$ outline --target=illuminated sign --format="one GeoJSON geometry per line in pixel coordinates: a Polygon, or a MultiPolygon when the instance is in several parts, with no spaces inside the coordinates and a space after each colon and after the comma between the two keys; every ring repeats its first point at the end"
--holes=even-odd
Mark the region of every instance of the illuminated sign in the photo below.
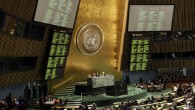
{"type": "Polygon", "coordinates": [[[63,76],[64,72],[66,59],[68,54],[68,50],[70,42],[70,35],[69,33],[61,32],[55,32],[54,31],[53,36],[51,43],[49,55],[48,59],[46,72],[45,76],[45,80],[52,79],[61,78],[63,76]]]}
{"type": "Polygon", "coordinates": [[[148,66],[148,59],[149,49],[149,45],[150,41],[149,38],[145,37],[134,37],[133,39],[132,37],[131,46],[131,50],[130,61],[130,65],[129,70],[132,71],[147,70],[148,66]]]}
{"type": "Polygon", "coordinates": [[[50,79],[54,79],[62,77],[64,72],[64,68],[47,68],[46,70],[45,79],[44,77],[45,80],[50,79]]]}

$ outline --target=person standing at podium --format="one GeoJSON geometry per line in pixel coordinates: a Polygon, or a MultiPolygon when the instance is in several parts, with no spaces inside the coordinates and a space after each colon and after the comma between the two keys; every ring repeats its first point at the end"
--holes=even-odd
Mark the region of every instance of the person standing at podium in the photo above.
{"type": "Polygon", "coordinates": [[[128,73],[126,73],[125,79],[125,83],[128,84],[130,84],[130,81],[128,73]]]}

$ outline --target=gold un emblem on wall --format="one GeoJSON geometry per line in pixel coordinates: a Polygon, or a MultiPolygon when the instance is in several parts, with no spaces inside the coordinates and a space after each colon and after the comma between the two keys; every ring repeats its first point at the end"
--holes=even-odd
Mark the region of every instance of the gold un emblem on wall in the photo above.
{"type": "Polygon", "coordinates": [[[91,55],[95,54],[99,51],[102,46],[104,38],[103,35],[102,31],[99,26],[98,26],[94,24],[87,24],[83,26],[82,26],[79,31],[77,37],[77,45],[79,49],[83,54],[87,55],[91,55]]]}

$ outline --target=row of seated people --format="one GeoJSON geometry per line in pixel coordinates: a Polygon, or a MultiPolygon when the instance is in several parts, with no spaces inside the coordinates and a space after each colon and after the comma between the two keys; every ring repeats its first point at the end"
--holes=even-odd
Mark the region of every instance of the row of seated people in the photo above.
{"type": "MultiPolygon", "coordinates": [[[[171,106],[172,108],[177,109],[177,107],[177,106],[181,105],[182,105],[186,102],[187,98],[185,98],[176,103],[174,103],[174,100],[177,100],[177,98],[181,97],[185,94],[190,93],[192,92],[192,88],[189,88],[192,86],[188,86],[184,87],[184,90],[181,90],[184,92],[174,91],[173,92],[173,93],[165,95],[162,94],[161,96],[157,97],[153,98],[155,97],[148,97],[148,99],[146,100],[138,101],[133,99],[133,100],[122,102],[121,103],[119,107],[115,107],[114,109],[120,109],[125,108],[125,109],[130,107],[135,106],[146,109],[151,108],[149,109],[154,108],[168,108],[170,107],[170,103],[172,103],[171,106]],[[176,106],[174,105],[178,105],[176,106]]],[[[105,106],[105,110],[109,110],[112,108],[106,107],[105,106]]],[[[88,107],[84,106],[79,106],[81,107],[85,107],[81,109],[87,108],[89,109],[88,107]]],[[[183,87],[182,84],[181,87],[183,87]]]]}
{"type": "Polygon", "coordinates": [[[171,86],[173,87],[172,91],[173,89],[173,92],[177,93],[178,96],[180,96],[184,94],[192,92],[193,93],[195,93],[194,88],[195,90],[195,85],[193,83],[189,84],[185,83],[186,84],[182,84],[176,83],[178,84],[171,86]]]}
{"type": "Polygon", "coordinates": [[[164,88],[165,84],[161,83],[157,84],[152,82],[148,82],[146,83],[136,83],[135,86],[142,89],[145,89],[149,92],[161,92],[165,87],[164,88]]]}
{"type": "Polygon", "coordinates": [[[151,83],[145,86],[147,86],[147,91],[150,92],[158,91],[158,92],[162,91],[164,87],[163,88],[164,84],[153,85],[155,84],[153,83],[151,83]]]}
{"type": "Polygon", "coordinates": [[[179,81],[183,81],[181,82],[186,81],[187,81],[195,79],[195,75],[193,74],[189,74],[185,75],[181,74],[171,74],[173,75],[168,74],[164,74],[159,76],[158,75],[158,79],[162,79],[166,81],[168,83],[174,83],[179,81]]]}
{"type": "Polygon", "coordinates": [[[166,84],[169,83],[177,82],[179,83],[178,81],[182,79],[183,81],[184,79],[188,80],[187,78],[189,77],[186,77],[182,75],[183,76],[179,75],[171,75],[167,76],[169,75],[164,75],[164,77],[160,76],[157,77],[156,80],[150,81],[150,80],[143,82],[141,78],[140,81],[135,84],[136,86],[147,90],[148,92],[161,91],[165,89],[166,88],[166,84]]]}
{"type": "Polygon", "coordinates": [[[41,108],[45,110],[45,109],[48,110],[48,109],[51,110],[66,110],[64,109],[70,110],[68,109],[72,110],[73,108],[77,110],[97,110],[97,105],[95,103],[91,104],[88,104],[84,102],[80,105],[77,104],[77,105],[73,107],[74,106],[67,105],[67,101],[69,100],[64,100],[60,98],[61,99],[53,98],[49,96],[50,97],[43,98],[45,99],[40,98],[39,102],[37,102],[40,106],[41,108]]]}
{"type": "Polygon", "coordinates": [[[61,106],[67,105],[66,104],[67,100],[62,100],[60,97],[60,99],[53,97],[52,97],[49,95],[45,97],[41,97],[40,96],[39,101],[36,101],[37,103],[40,107],[40,108],[45,109],[51,108],[56,105],[61,106]]]}
{"type": "Polygon", "coordinates": [[[91,105],[86,104],[88,103],[83,102],[82,105],[79,106],[79,110],[97,110],[98,109],[96,104],[94,103],[91,105]]]}
{"type": "Polygon", "coordinates": [[[12,94],[10,92],[9,94],[6,98],[1,100],[0,103],[0,110],[8,110],[16,108],[15,109],[23,110],[27,110],[26,101],[27,100],[23,100],[25,99],[20,96],[18,100],[14,98],[12,98],[12,94]]]}
{"type": "Polygon", "coordinates": [[[179,79],[181,78],[182,79],[186,79],[186,78],[185,76],[177,75],[165,75],[167,74],[160,76],[156,76],[158,77],[154,80],[150,81],[151,80],[143,81],[141,77],[139,81],[139,82],[136,83],[136,86],[139,87],[146,89],[149,91],[160,91],[166,88],[166,83],[170,83],[175,82],[179,79]]]}
{"type": "Polygon", "coordinates": [[[149,110],[153,110],[151,107],[155,110],[157,110],[158,107],[159,109],[159,110],[164,109],[166,109],[164,108],[173,110],[172,109],[176,110],[178,109],[177,106],[182,106],[186,104],[194,105],[195,99],[195,98],[191,98],[193,97],[192,86],[188,86],[187,88],[184,88],[183,92],[179,91],[174,91],[165,95],[161,94],[160,96],[155,98],[153,97],[148,97],[148,99],[139,101],[135,101],[138,103],[133,103],[130,101],[121,102],[118,107],[114,107],[122,110],[128,110],[132,107],[135,107],[136,109],[146,110],[146,107],[149,110]]]}
{"type": "MultiPolygon", "coordinates": [[[[172,97],[168,97],[165,101],[163,98],[161,100],[157,100],[162,102],[155,102],[156,99],[151,100],[149,97],[147,100],[146,100],[139,102],[141,103],[136,104],[136,103],[134,104],[130,102],[131,103],[127,102],[121,102],[117,108],[114,109],[119,110],[130,110],[134,108],[134,109],[139,110],[155,110],[160,109],[158,110],[169,108],[174,107],[175,110],[178,110],[176,109],[178,105],[179,106],[184,105],[185,101],[184,100],[180,100],[180,102],[173,102],[173,97],[171,96],[172,97]]],[[[162,96],[165,98],[167,97],[162,96]]]]}
{"type": "Polygon", "coordinates": [[[154,80],[150,81],[151,80],[143,81],[141,77],[139,81],[139,82],[136,83],[135,86],[142,89],[145,89],[149,92],[159,92],[165,89],[166,89],[166,85],[167,81],[166,78],[158,77],[154,80]]]}
{"type": "Polygon", "coordinates": [[[88,105],[88,104],[84,102],[78,107],[75,106],[74,108],[73,106],[67,107],[63,106],[59,107],[61,106],[56,106],[49,109],[50,110],[73,110],[71,109],[78,110],[98,110],[97,105],[95,103],[91,104],[88,105]]]}
{"type": "Polygon", "coordinates": [[[136,107],[135,106],[136,110],[148,110],[146,109],[155,110],[178,110],[189,109],[193,110],[191,109],[195,107],[193,107],[194,98],[192,98],[191,94],[186,94],[188,95],[184,95],[184,96],[172,99],[167,99],[167,101],[160,102],[148,104],[147,104],[140,105],[136,107]]]}

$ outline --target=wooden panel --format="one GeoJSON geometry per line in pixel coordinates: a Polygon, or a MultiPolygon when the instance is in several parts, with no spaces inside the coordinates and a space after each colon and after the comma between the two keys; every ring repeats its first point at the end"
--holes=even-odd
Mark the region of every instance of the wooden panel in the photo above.
{"type": "Polygon", "coordinates": [[[194,51],[193,42],[193,40],[187,40],[187,49],[185,50],[190,51],[194,51]]]}
{"type": "Polygon", "coordinates": [[[180,41],[177,41],[178,45],[177,50],[179,51],[183,51],[183,47],[182,49],[183,45],[182,41],[178,40],[180,41]]]}
{"type": "MultiPolygon", "coordinates": [[[[1,78],[5,82],[0,84],[0,87],[5,87],[13,85],[20,83],[23,83],[42,79],[44,74],[42,73],[42,69],[45,53],[46,47],[48,42],[48,38],[49,28],[46,28],[46,33],[44,37],[44,40],[37,40],[22,38],[22,36],[13,36],[5,34],[0,34],[0,56],[11,57],[38,57],[37,65],[35,69],[36,70],[31,71],[13,72],[11,72],[1,73],[1,78]]],[[[21,18],[30,22],[32,22],[36,5],[36,0],[0,0],[0,9],[2,9],[7,13],[8,13],[12,16],[17,16],[15,17],[21,18]]],[[[7,28],[7,26],[11,26],[8,23],[9,19],[8,17],[4,18],[6,19],[7,23],[5,23],[5,27],[4,28],[3,27],[4,33],[7,28]]]]}
{"type": "Polygon", "coordinates": [[[23,9],[24,5],[23,7],[23,0],[14,0],[18,2],[15,3],[15,9],[13,13],[11,14],[15,16],[16,16],[20,18],[20,14],[22,9],[23,9]]]}
{"type": "Polygon", "coordinates": [[[195,66],[195,60],[191,60],[192,62],[190,67],[194,68],[195,66]]]}
{"type": "Polygon", "coordinates": [[[173,43],[168,42],[164,42],[164,44],[162,48],[165,50],[162,52],[166,52],[171,50],[173,48],[171,46],[173,45],[174,47],[174,43],[172,42],[173,43]]]}
{"type": "Polygon", "coordinates": [[[193,40],[193,44],[192,45],[194,51],[195,49],[195,40],[193,40]]]}
{"type": "Polygon", "coordinates": [[[2,56],[4,52],[4,50],[6,43],[5,37],[1,34],[0,35],[0,56],[2,56]]]}
{"type": "Polygon", "coordinates": [[[172,68],[173,67],[172,62],[172,60],[168,61],[167,60],[167,65],[168,63],[167,67],[172,68]]]}
{"type": "Polygon", "coordinates": [[[160,45],[160,52],[166,52],[167,47],[168,49],[167,42],[161,42],[160,45]]]}
{"type": "Polygon", "coordinates": [[[176,64],[175,66],[176,61],[174,59],[172,62],[172,68],[176,68],[176,64]]]}
{"type": "Polygon", "coordinates": [[[15,7],[14,7],[17,1],[18,0],[0,0],[2,1],[0,5],[0,8],[11,14],[13,14],[15,7]]]}
{"type": "Polygon", "coordinates": [[[27,20],[32,21],[33,19],[34,14],[36,6],[36,0],[29,0],[31,1],[27,0],[22,0],[24,5],[23,4],[23,8],[21,12],[21,17],[26,19],[27,20]]]}
{"type": "Polygon", "coordinates": [[[0,8],[4,10],[8,13],[17,17],[24,19],[28,21],[32,21],[36,6],[36,0],[28,0],[30,1],[26,0],[1,0],[0,8]]]}
{"type": "Polygon", "coordinates": [[[158,69],[158,61],[154,61],[150,63],[151,70],[152,69],[158,69]]]}
{"type": "Polygon", "coordinates": [[[158,48],[159,46],[157,42],[152,42],[150,46],[150,51],[151,53],[158,52],[160,50],[158,48]]]}
{"type": "Polygon", "coordinates": [[[188,60],[184,60],[183,62],[185,66],[185,67],[189,67],[189,65],[190,61],[188,60]]]}

